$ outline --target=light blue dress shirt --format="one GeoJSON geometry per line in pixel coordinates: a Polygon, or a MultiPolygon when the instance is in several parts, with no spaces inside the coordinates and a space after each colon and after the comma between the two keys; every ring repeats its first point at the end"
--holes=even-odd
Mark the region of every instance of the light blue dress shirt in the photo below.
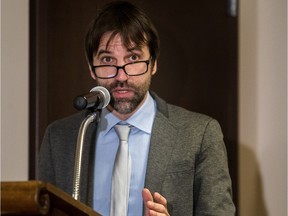
{"type": "MultiPolygon", "coordinates": [[[[154,119],[156,111],[156,103],[148,92],[148,96],[141,107],[128,119],[124,122],[133,126],[130,132],[128,141],[129,145],[129,151],[131,156],[132,164],[128,210],[128,216],[140,216],[143,212],[143,205],[142,192],[144,185],[151,134],[154,119]]],[[[104,216],[109,216],[110,208],[110,199],[113,167],[117,149],[119,144],[119,140],[113,126],[122,121],[105,108],[102,111],[100,121],[98,125],[96,144],[95,170],[94,183],[94,199],[93,206],[94,210],[104,216]]]]}

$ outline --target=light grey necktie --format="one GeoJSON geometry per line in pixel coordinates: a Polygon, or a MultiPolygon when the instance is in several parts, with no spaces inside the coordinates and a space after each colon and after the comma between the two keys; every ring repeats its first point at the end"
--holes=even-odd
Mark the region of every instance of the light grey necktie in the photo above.
{"type": "Polygon", "coordinates": [[[117,134],[120,140],[120,142],[116,156],[114,166],[112,178],[111,201],[110,212],[110,216],[127,216],[128,206],[129,190],[131,171],[131,160],[129,156],[128,145],[128,137],[130,130],[130,125],[115,125],[114,127],[117,134]]]}

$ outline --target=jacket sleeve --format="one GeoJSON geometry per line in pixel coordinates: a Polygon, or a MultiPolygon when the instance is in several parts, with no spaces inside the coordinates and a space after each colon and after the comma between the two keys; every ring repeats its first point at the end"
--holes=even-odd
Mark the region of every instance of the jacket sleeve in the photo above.
{"type": "Polygon", "coordinates": [[[51,183],[55,185],[56,185],[55,174],[52,157],[52,151],[50,139],[50,127],[48,127],[45,132],[45,134],[42,143],[40,147],[39,156],[38,178],[39,180],[51,183]]]}
{"type": "Polygon", "coordinates": [[[235,207],[232,200],[232,185],[228,167],[227,154],[220,126],[216,120],[211,120],[207,125],[204,133],[199,154],[197,155],[195,167],[194,192],[194,215],[196,216],[200,215],[203,216],[207,215],[222,216],[230,216],[235,215],[235,207]]]}

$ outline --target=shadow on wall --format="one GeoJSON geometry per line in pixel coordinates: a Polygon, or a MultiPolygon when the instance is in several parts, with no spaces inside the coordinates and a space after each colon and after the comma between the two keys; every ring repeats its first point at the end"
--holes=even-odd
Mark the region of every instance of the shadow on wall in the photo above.
{"type": "Polygon", "coordinates": [[[240,179],[239,196],[239,211],[238,216],[269,216],[266,208],[263,192],[262,183],[262,177],[260,171],[258,162],[255,154],[252,149],[247,146],[242,144],[240,146],[239,169],[240,173],[239,175],[240,179]]]}

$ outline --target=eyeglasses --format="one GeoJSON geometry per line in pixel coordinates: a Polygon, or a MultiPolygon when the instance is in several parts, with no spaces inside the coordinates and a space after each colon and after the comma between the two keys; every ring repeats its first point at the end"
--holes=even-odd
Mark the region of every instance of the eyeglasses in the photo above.
{"type": "Polygon", "coordinates": [[[144,74],[148,71],[148,66],[150,62],[150,58],[149,60],[143,61],[137,61],[130,63],[128,63],[122,66],[110,65],[106,65],[92,66],[92,69],[96,77],[103,79],[107,79],[116,77],[118,73],[119,69],[123,69],[125,73],[129,76],[138,76],[144,74]]]}

